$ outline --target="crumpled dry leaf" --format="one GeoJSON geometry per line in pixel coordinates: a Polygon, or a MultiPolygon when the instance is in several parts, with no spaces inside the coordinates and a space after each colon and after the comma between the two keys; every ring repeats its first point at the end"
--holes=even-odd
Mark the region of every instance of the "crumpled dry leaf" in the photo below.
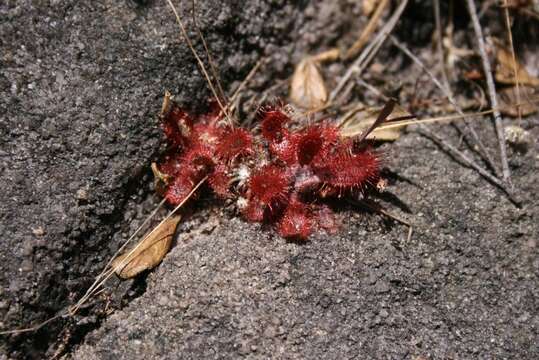
{"type": "Polygon", "coordinates": [[[318,108],[324,105],[328,98],[328,94],[324,80],[321,74],[316,61],[313,58],[309,57],[302,60],[297,66],[292,77],[290,93],[291,100],[300,107],[310,110],[318,108]]]}
{"type": "MultiPolygon", "coordinates": [[[[368,127],[374,123],[382,108],[366,108],[357,112],[341,126],[341,135],[347,137],[353,137],[362,134],[368,127]]],[[[365,138],[367,139],[381,141],[394,141],[398,139],[404,127],[400,127],[398,128],[391,128],[385,129],[381,128],[375,129],[365,138]]],[[[396,106],[388,119],[392,119],[409,116],[411,114],[398,105],[394,105],[396,106]]]]}
{"type": "Polygon", "coordinates": [[[125,279],[131,278],[146,270],[152,269],[159,264],[170,249],[176,228],[182,216],[173,216],[167,220],[149,236],[146,236],[134,251],[130,250],[119,256],[112,262],[112,266],[119,277],[125,279]]]}
{"type": "Polygon", "coordinates": [[[520,116],[527,116],[535,113],[539,110],[539,106],[532,100],[537,97],[536,89],[526,86],[519,86],[520,96],[520,107],[517,107],[518,101],[517,97],[516,86],[515,86],[502,89],[498,91],[499,99],[499,109],[501,113],[508,116],[515,117],[519,117],[518,110],[520,109],[520,116]]]}
{"type": "Polygon", "coordinates": [[[505,84],[515,85],[517,81],[520,85],[539,86],[539,78],[530,75],[524,66],[516,60],[516,78],[515,75],[514,64],[512,54],[509,50],[499,44],[496,45],[497,50],[496,54],[497,64],[495,72],[495,78],[497,82],[505,84]]]}

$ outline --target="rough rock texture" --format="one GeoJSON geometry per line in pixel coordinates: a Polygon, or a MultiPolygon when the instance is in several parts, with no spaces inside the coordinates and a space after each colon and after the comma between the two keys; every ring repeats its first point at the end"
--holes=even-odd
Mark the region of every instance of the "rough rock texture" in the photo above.
{"type": "MultiPolygon", "coordinates": [[[[513,179],[523,204],[521,210],[474,172],[458,163],[426,138],[412,132],[386,147],[391,194],[380,200],[386,208],[414,223],[414,236],[407,242],[407,228],[344,205],[339,235],[318,234],[305,244],[287,243],[266,229],[245,223],[208,198],[196,206],[193,216],[181,225],[179,241],[157,270],[138,280],[112,285],[98,302],[76,318],[52,323],[36,333],[0,338],[0,358],[40,358],[67,351],[75,359],[250,358],[538,358],[538,270],[537,241],[539,233],[538,144],[532,142],[525,153],[510,150],[513,179]]],[[[152,192],[149,165],[159,151],[160,133],[155,119],[164,89],[170,89],[185,104],[200,106],[209,95],[192,57],[180,40],[171,13],[164,1],[24,1],[0,2],[0,264],[0,329],[16,328],[44,320],[77,299],[118,246],[137,227],[157,201],[152,192]]],[[[219,65],[225,86],[243,78],[257,60],[271,54],[272,63],[259,80],[287,78],[294,63],[307,52],[338,44],[344,34],[352,35],[361,22],[357,6],[342,2],[229,1],[197,1],[199,21],[219,65]]],[[[415,45],[429,43],[432,26],[428,2],[415,2],[402,20],[401,38],[415,45]]],[[[378,57],[391,65],[373,74],[369,81],[402,82],[410,89],[420,74],[406,60],[386,50],[378,57]]],[[[494,154],[496,146],[489,121],[477,126],[494,154]]],[[[535,139],[539,137],[539,122],[535,118],[522,123],[535,139]]],[[[459,139],[448,127],[434,127],[457,144],[459,139]]],[[[421,86],[422,96],[442,97],[421,86]]],[[[342,73],[338,65],[329,70],[342,73]]]]}
{"type": "MultiPolygon", "coordinates": [[[[209,95],[192,56],[179,37],[172,13],[164,1],[27,1],[0,2],[0,159],[0,234],[0,329],[15,328],[44,320],[76,299],[130,229],[129,224],[137,214],[140,195],[148,193],[149,162],[157,154],[161,137],[156,119],[164,89],[172,90],[183,104],[202,104],[209,95]]],[[[215,54],[226,84],[233,79],[242,79],[258,59],[266,46],[274,41],[289,42],[288,31],[297,16],[280,17],[281,11],[292,15],[298,8],[281,2],[205,1],[197,5],[199,21],[215,54]]],[[[11,337],[9,346],[15,356],[37,356],[55,341],[62,324],[54,324],[36,335],[11,337]]],[[[6,343],[2,341],[1,348],[6,352],[6,343]]]]}
{"type": "MultiPolygon", "coordinates": [[[[74,354],[74,359],[247,358],[333,359],[360,358],[418,359],[423,358],[537,358],[538,296],[537,218],[539,214],[537,187],[537,149],[517,160],[527,164],[515,169],[515,185],[525,190],[529,197],[519,209],[472,171],[459,165],[425,138],[410,133],[391,147],[389,167],[403,178],[393,182],[389,190],[415,214],[406,216],[414,225],[414,234],[408,242],[406,227],[385,222],[377,215],[346,211],[342,212],[344,232],[336,236],[320,235],[303,245],[288,243],[253,225],[215,213],[201,213],[200,224],[194,223],[192,230],[182,229],[178,243],[159,268],[148,277],[146,292],[124,309],[112,315],[74,354]]],[[[389,205],[394,213],[398,211],[397,205],[389,205]]]]}

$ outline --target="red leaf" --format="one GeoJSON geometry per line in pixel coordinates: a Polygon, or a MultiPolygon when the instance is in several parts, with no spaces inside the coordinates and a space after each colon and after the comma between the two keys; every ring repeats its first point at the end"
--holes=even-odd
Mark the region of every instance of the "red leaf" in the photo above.
{"type": "Polygon", "coordinates": [[[300,165],[308,165],[316,159],[323,161],[326,154],[337,142],[339,138],[338,131],[334,126],[328,125],[314,125],[302,130],[297,136],[297,157],[300,165]]]}
{"type": "Polygon", "coordinates": [[[254,198],[258,200],[264,205],[271,205],[272,202],[286,197],[289,190],[289,182],[285,173],[282,169],[274,165],[266,165],[252,175],[249,181],[249,187],[251,194],[251,198],[254,198]]]}
{"type": "Polygon", "coordinates": [[[213,151],[210,147],[203,145],[197,145],[190,148],[182,158],[182,162],[187,165],[191,167],[196,175],[194,176],[198,179],[195,180],[196,182],[206,175],[213,171],[215,164],[213,151]]]}
{"type": "Polygon", "coordinates": [[[275,141],[280,142],[283,137],[287,132],[284,126],[290,119],[284,112],[275,107],[267,107],[260,110],[260,116],[262,120],[262,134],[264,138],[271,142],[275,141]]]}
{"type": "Polygon", "coordinates": [[[159,171],[170,176],[176,176],[180,171],[183,166],[180,154],[174,151],[172,151],[164,156],[164,160],[162,160],[158,166],[159,171]]]}
{"type": "Polygon", "coordinates": [[[191,133],[193,122],[192,118],[184,111],[180,108],[173,104],[173,107],[168,113],[163,120],[162,126],[165,136],[172,146],[176,147],[178,146],[182,146],[191,133]]]}
{"type": "Polygon", "coordinates": [[[357,189],[362,190],[368,185],[374,185],[379,177],[380,163],[378,156],[369,150],[365,149],[356,154],[350,154],[351,150],[341,149],[333,156],[326,161],[326,165],[317,167],[316,172],[322,181],[341,192],[343,190],[352,190],[357,189]]]}
{"type": "Polygon", "coordinates": [[[281,237],[289,238],[306,239],[311,233],[313,229],[313,220],[312,222],[313,214],[309,210],[306,205],[296,200],[293,200],[288,206],[279,224],[278,230],[281,237]]]}
{"type": "Polygon", "coordinates": [[[213,191],[221,198],[226,198],[230,197],[231,193],[229,189],[230,177],[228,176],[226,167],[222,165],[218,165],[208,179],[208,182],[213,191]]]}
{"type": "Polygon", "coordinates": [[[232,160],[239,156],[244,156],[253,154],[253,142],[252,135],[247,131],[243,129],[239,128],[235,128],[222,136],[217,146],[216,150],[216,154],[221,158],[227,161],[232,160]]]}
{"type": "Polygon", "coordinates": [[[249,199],[247,206],[243,209],[243,213],[245,217],[248,221],[255,222],[262,222],[264,218],[264,205],[260,203],[257,199],[251,199],[250,201],[249,199]]]}
{"type": "Polygon", "coordinates": [[[181,203],[185,199],[192,189],[194,185],[187,176],[177,176],[174,180],[168,187],[165,193],[165,197],[171,205],[177,205],[181,203]]]}
{"type": "Polygon", "coordinates": [[[272,154],[285,163],[290,165],[297,164],[297,142],[294,134],[289,134],[287,131],[282,137],[280,141],[270,142],[270,150],[272,154]]]}

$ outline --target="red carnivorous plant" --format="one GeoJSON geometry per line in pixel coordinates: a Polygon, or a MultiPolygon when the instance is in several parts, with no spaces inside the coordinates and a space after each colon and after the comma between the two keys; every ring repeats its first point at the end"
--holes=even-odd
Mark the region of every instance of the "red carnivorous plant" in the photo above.
{"type": "Polygon", "coordinates": [[[172,101],[162,113],[162,125],[169,147],[157,168],[166,180],[164,195],[170,204],[177,205],[186,197],[197,183],[206,178],[207,184],[218,198],[234,198],[241,213],[248,221],[274,224],[278,233],[284,238],[306,239],[316,229],[335,230],[335,224],[331,210],[323,201],[327,199],[360,194],[370,188],[375,188],[380,178],[380,155],[368,146],[356,146],[363,145],[366,134],[385,119],[391,110],[386,109],[374,125],[359,140],[341,137],[337,126],[329,122],[300,126],[292,126],[292,121],[282,106],[264,106],[258,112],[258,124],[250,130],[231,124],[223,119],[222,112],[216,110],[201,116],[190,115],[172,101]]]}

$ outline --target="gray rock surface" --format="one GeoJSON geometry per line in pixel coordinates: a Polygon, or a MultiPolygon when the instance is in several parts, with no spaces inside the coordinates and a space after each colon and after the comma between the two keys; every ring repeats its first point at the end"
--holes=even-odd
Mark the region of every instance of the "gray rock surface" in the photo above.
{"type": "MultiPolygon", "coordinates": [[[[534,141],[525,153],[510,151],[514,182],[522,202],[521,210],[473,171],[461,165],[428,140],[411,131],[391,146],[385,145],[390,193],[379,200],[387,209],[414,223],[414,236],[407,242],[407,228],[345,204],[340,214],[341,230],[338,235],[318,234],[304,244],[285,242],[270,230],[244,222],[222,205],[204,197],[181,226],[178,242],[158,268],[144,277],[119,284],[114,279],[103,296],[76,318],[55,322],[35,333],[0,338],[0,358],[42,358],[64,353],[76,359],[309,358],[538,358],[538,273],[539,197],[538,193],[539,147],[534,141]]],[[[75,302],[109,258],[159,200],[152,191],[149,164],[160,151],[161,137],[156,118],[165,88],[177,94],[180,102],[197,108],[210,96],[193,58],[178,36],[174,20],[164,1],[18,1],[0,2],[0,244],[0,329],[15,328],[42,321],[75,302]]],[[[357,8],[345,2],[227,1],[197,1],[198,18],[218,63],[225,86],[242,79],[258,59],[270,54],[272,63],[254,82],[288,77],[293,63],[306,53],[337,42],[359,19],[357,8]]],[[[416,9],[403,17],[403,40],[429,42],[433,23],[426,20],[433,9],[416,9]]],[[[395,54],[381,53],[380,58],[395,61],[372,78],[412,84],[419,75],[395,54]]],[[[497,150],[488,121],[478,127],[493,154],[497,150]]],[[[537,119],[522,123],[535,140],[539,135],[537,119]]],[[[446,127],[433,127],[457,143],[460,138],[446,127]]]]}
{"type": "MultiPolygon", "coordinates": [[[[198,221],[181,230],[179,241],[157,270],[148,276],[146,292],[121,311],[116,312],[76,350],[74,359],[197,359],[204,358],[301,359],[386,358],[390,359],[495,358],[537,359],[538,314],[537,309],[539,259],[537,255],[537,244],[539,207],[536,186],[538,166],[537,147],[521,160],[527,164],[515,169],[515,184],[528,194],[522,209],[518,209],[471,170],[458,164],[425,138],[409,134],[391,146],[388,167],[403,177],[388,188],[414,213],[405,216],[414,224],[414,235],[407,241],[407,227],[385,222],[380,216],[351,210],[340,212],[343,232],[335,236],[320,234],[303,245],[286,242],[267,231],[222,214],[218,209],[201,213],[198,221]]],[[[392,205],[391,212],[400,212],[398,206],[392,205]]]]}
{"type": "MultiPolygon", "coordinates": [[[[0,1],[0,208],[2,240],[0,244],[0,329],[16,328],[44,320],[75,300],[132,227],[140,209],[147,209],[151,204],[141,204],[141,197],[149,192],[149,163],[158,153],[161,137],[156,118],[165,88],[174,93],[182,103],[193,105],[204,103],[209,95],[204,80],[199,74],[193,57],[179,37],[174,18],[165,1],[27,1],[0,1]]],[[[220,66],[224,83],[243,78],[268,45],[276,41],[289,42],[288,34],[294,21],[301,21],[299,16],[281,16],[294,13],[296,7],[279,2],[199,1],[197,12],[200,24],[220,66]]],[[[10,337],[9,342],[15,356],[39,356],[54,342],[64,324],[60,322],[35,335],[10,337]]],[[[8,351],[3,340],[0,344],[2,351],[8,351]]]]}

